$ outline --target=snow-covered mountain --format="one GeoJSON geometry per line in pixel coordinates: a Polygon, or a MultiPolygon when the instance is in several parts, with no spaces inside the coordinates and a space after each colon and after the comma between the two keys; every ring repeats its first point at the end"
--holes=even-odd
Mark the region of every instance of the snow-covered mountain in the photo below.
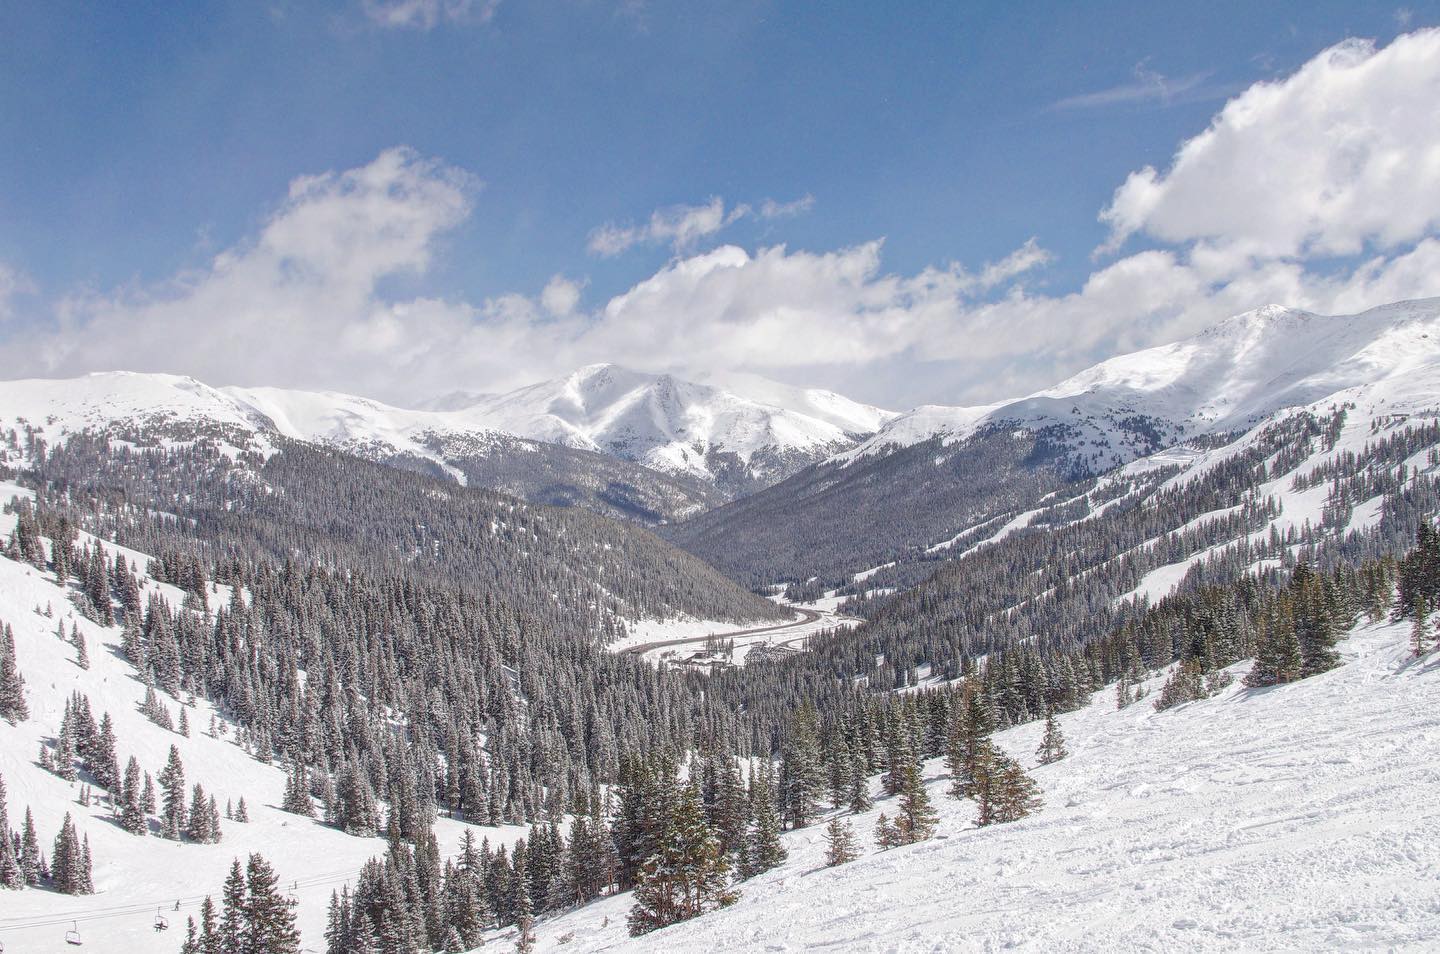
{"type": "Polygon", "coordinates": [[[1353,386],[1378,382],[1440,364],[1440,298],[1387,304],[1356,315],[1322,316],[1271,304],[1230,318],[1190,338],[1109,359],[1047,389],[1016,400],[978,407],[921,407],[891,421],[867,441],[836,456],[843,463],[940,437],[946,443],[962,440],[991,425],[1049,431],[1055,450],[1086,471],[1100,472],[1198,434],[1244,430],[1281,408],[1306,405],[1353,386]]]}
{"type": "Polygon", "coordinates": [[[745,397],[725,389],[596,364],[563,378],[500,395],[458,392],[438,398],[422,409],[404,409],[350,394],[270,388],[212,387],[182,375],[107,372],[66,380],[35,379],[0,383],[0,425],[28,424],[48,441],[89,428],[118,433],[139,426],[216,429],[243,436],[262,450],[267,434],[324,444],[366,457],[416,467],[545,502],[586,504],[607,513],[653,521],[675,518],[783,479],[807,465],[854,445],[895,415],[825,391],[796,389],[754,378],[745,384],[776,404],[745,397]]]}
{"type": "MultiPolygon", "coordinates": [[[[823,390],[793,388],[751,376],[738,379],[748,396],[720,387],[681,380],[671,375],[637,372],[612,364],[595,364],[563,377],[495,396],[480,396],[456,413],[485,426],[519,436],[611,455],[665,472],[681,474],[722,485],[735,492],[776,482],[806,465],[853,446],[897,415],[823,390]]],[[[453,408],[455,395],[444,400],[453,408]]]]}
{"type": "MultiPolygon", "coordinates": [[[[1072,515],[1048,514],[1036,524],[1052,529],[1070,520],[1086,520],[1120,484],[1101,476],[1119,466],[1180,467],[1186,478],[1200,474],[1201,460],[1222,459],[1255,442],[1244,439],[1301,408],[1320,421],[1340,406],[1354,406],[1346,431],[1358,454],[1368,435],[1405,423],[1421,426],[1440,412],[1440,298],[1387,305],[1354,316],[1321,316],[1271,306],[1237,316],[1185,340],[1109,359],[1051,388],[1021,399],[980,407],[925,406],[899,416],[866,442],[770,488],[665,529],[667,537],[750,585],[818,577],[829,588],[844,587],[854,575],[883,564],[902,564],[871,582],[876,588],[909,587],[970,542],[1005,537],[1046,511],[1048,500],[1079,500],[1076,484],[1098,476],[1105,487],[1072,515]]],[[[1132,503],[1145,496],[1137,489],[1125,498],[1132,503]]]]}

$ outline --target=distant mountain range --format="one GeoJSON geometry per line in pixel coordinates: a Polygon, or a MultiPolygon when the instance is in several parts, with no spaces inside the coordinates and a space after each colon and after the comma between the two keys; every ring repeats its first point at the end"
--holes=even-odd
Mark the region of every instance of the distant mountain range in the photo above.
{"type": "Polygon", "coordinates": [[[665,535],[749,582],[816,574],[830,577],[859,560],[882,560],[937,541],[1068,481],[1095,475],[1182,443],[1245,431],[1284,409],[1334,399],[1347,389],[1387,382],[1414,406],[1440,407],[1440,298],[1382,306],[1357,315],[1326,317],[1272,305],[1236,316],[1187,339],[1106,360],[1052,387],[1021,398],[978,407],[925,406],[900,414],[856,402],[829,391],[798,389],[746,375],[703,384],[602,363],[508,393],[456,392],[407,410],[353,395],[268,388],[215,388],[183,376],[111,372],[70,379],[0,382],[0,427],[27,424],[46,440],[89,427],[119,436],[130,425],[158,421],[235,429],[263,443],[267,433],[327,445],[364,457],[506,492],[537,502],[583,506],[610,516],[665,526],[665,535]],[[830,528],[840,519],[853,529],[840,545],[830,528]]]}
{"type": "Polygon", "coordinates": [[[680,518],[776,482],[813,463],[854,446],[896,415],[820,390],[802,390],[753,379],[746,383],[784,405],[752,399],[723,389],[607,365],[591,365],[568,376],[499,395],[451,394],[419,409],[403,409],[349,394],[268,388],[212,387],[185,376],[108,372],[66,380],[37,379],[0,383],[0,425],[28,423],[49,440],[86,428],[121,433],[127,425],[154,421],[231,428],[262,438],[267,433],[331,446],[363,457],[438,474],[545,503],[586,506],[608,515],[655,523],[680,518]]]}

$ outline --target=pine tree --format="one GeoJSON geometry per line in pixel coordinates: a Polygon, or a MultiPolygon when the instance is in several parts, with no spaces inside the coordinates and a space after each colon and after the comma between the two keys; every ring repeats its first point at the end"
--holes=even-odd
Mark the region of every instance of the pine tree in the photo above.
{"type": "Polygon", "coordinates": [[[877,819],[875,830],[875,839],[877,846],[883,850],[895,847],[901,844],[901,837],[897,826],[889,820],[885,814],[881,813],[877,819]]]}
{"type": "Polygon", "coordinates": [[[0,888],[5,888],[18,890],[25,886],[25,878],[15,846],[12,840],[8,817],[6,788],[3,775],[0,775],[0,888]]]}
{"type": "Polygon", "coordinates": [[[296,760],[293,770],[288,776],[286,787],[282,802],[282,810],[306,817],[314,817],[314,803],[309,790],[309,784],[305,767],[302,761],[296,760]]]}
{"type": "Polygon", "coordinates": [[[39,885],[44,875],[44,860],[40,850],[38,837],[31,810],[27,805],[22,832],[21,847],[19,859],[25,883],[29,885],[39,885]]]}
{"type": "Polygon", "coordinates": [[[300,937],[296,927],[293,904],[278,891],[278,878],[269,863],[259,853],[251,853],[246,869],[246,895],[244,904],[245,938],[245,951],[269,954],[298,954],[300,937]]]}
{"type": "Polygon", "coordinates": [[[68,781],[75,781],[78,776],[75,765],[77,756],[74,724],[75,720],[72,702],[67,700],[57,739],[56,750],[53,757],[53,768],[56,775],[68,781]]]}
{"type": "Polygon", "coordinates": [[[827,847],[826,862],[827,866],[836,866],[850,862],[857,857],[853,827],[847,822],[843,822],[838,818],[833,818],[826,827],[827,847]]]}
{"type": "Polygon", "coordinates": [[[729,864],[717,840],[705,820],[699,792],[692,786],[687,786],[681,793],[658,849],[643,865],[628,920],[630,935],[637,936],[733,903],[739,896],[729,885],[729,864]]]}
{"type": "Polygon", "coordinates": [[[874,805],[870,792],[870,785],[866,760],[862,752],[856,751],[849,760],[849,786],[848,791],[849,809],[853,814],[867,811],[874,805]]]}
{"type": "Polygon", "coordinates": [[[9,624],[4,624],[0,629],[0,719],[16,724],[27,719],[29,714],[24,692],[24,680],[19,671],[16,659],[13,631],[9,624]]]}
{"type": "Polygon", "coordinates": [[[136,835],[145,835],[148,827],[142,800],[141,781],[141,770],[137,759],[132,755],[127,764],[120,799],[120,824],[124,830],[136,835]]]}
{"type": "Polygon", "coordinates": [[[200,954],[223,954],[220,943],[220,938],[215,906],[211,897],[207,895],[202,902],[200,910],[200,920],[198,941],[200,954]]]}
{"type": "Polygon", "coordinates": [[[77,651],[76,660],[76,664],[83,670],[89,670],[90,663],[86,641],[84,636],[77,624],[73,631],[73,642],[77,651]]]}
{"type": "Polygon", "coordinates": [[[794,717],[782,756],[781,789],[786,819],[792,828],[804,827],[819,811],[819,805],[824,789],[824,774],[817,735],[817,717],[813,706],[807,702],[798,709],[794,717]]]}
{"type": "Polygon", "coordinates": [[[913,758],[902,769],[899,809],[894,821],[902,844],[909,844],[931,838],[938,820],[938,816],[932,806],[921,775],[918,762],[913,758]]]}
{"type": "Polygon", "coordinates": [[[185,786],[184,769],[177,748],[172,744],[166,766],[157,777],[163,793],[163,809],[161,814],[162,830],[162,837],[179,841],[186,823],[185,786]]]}
{"type": "Polygon", "coordinates": [[[186,830],[186,835],[193,841],[203,844],[211,843],[214,839],[214,832],[211,825],[210,806],[201,784],[197,782],[193,787],[186,830]]]}
{"type": "Polygon", "coordinates": [[[232,867],[222,887],[222,909],[218,930],[220,954],[248,954],[246,921],[247,917],[246,898],[246,886],[244,870],[237,857],[232,863],[232,867]]]}
{"type": "Polygon", "coordinates": [[[780,837],[780,820],[776,806],[768,763],[751,777],[751,811],[753,820],[750,834],[744,855],[743,877],[749,878],[778,866],[785,861],[787,854],[780,837]]]}
{"type": "Polygon", "coordinates": [[[241,795],[235,807],[233,820],[238,823],[249,823],[248,811],[244,797],[241,795]]]}
{"type": "Polygon", "coordinates": [[[51,878],[56,891],[65,894],[86,894],[93,893],[88,845],[82,846],[71,815],[67,812],[53,846],[51,858],[51,878]]]}
{"type": "Polygon", "coordinates": [[[1003,765],[1000,776],[999,792],[996,797],[995,821],[1002,823],[1014,821],[1024,817],[1039,809],[1041,805],[1036,784],[1016,761],[1007,759],[1003,765]]]}
{"type": "Polygon", "coordinates": [[[1430,609],[1427,601],[1423,593],[1417,593],[1413,599],[1412,616],[1411,646],[1414,656],[1419,657],[1425,655],[1428,650],[1428,644],[1431,640],[1430,625],[1430,609]]]}
{"type": "Polygon", "coordinates": [[[1055,719],[1053,709],[1047,709],[1044,733],[1042,740],[1037,750],[1037,757],[1040,765],[1048,765],[1065,758],[1068,753],[1065,746],[1063,735],[1055,719]]]}
{"type": "Polygon", "coordinates": [[[120,778],[113,723],[109,714],[105,713],[102,718],[96,740],[88,759],[90,769],[97,782],[109,792],[113,802],[120,793],[120,778]]]}

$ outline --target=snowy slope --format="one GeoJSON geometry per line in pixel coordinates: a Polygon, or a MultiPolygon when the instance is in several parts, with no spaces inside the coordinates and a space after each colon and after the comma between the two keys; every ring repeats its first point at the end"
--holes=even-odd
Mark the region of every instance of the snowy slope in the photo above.
{"type": "MultiPolygon", "coordinates": [[[[66,811],[72,813],[81,834],[90,836],[97,894],[74,897],[34,889],[0,894],[0,940],[7,953],[46,954],[69,950],[62,936],[75,920],[88,949],[123,954],[178,951],[186,916],[195,915],[205,893],[216,897],[232,859],[258,850],[272,862],[287,890],[294,882],[304,948],[322,950],[326,907],[331,891],[354,879],[364,861],[387,850],[384,838],[356,838],[279,810],[286,779],[280,767],[258,763],[234,742],[234,727],[221,739],[206,734],[214,709],[202,699],[189,708],[190,738],[157,727],[137,710],[146,693],[132,666],[119,654],[120,629],[99,627],[74,613],[65,591],[32,567],[0,557],[0,618],[15,630],[17,662],[25,679],[30,718],[14,727],[0,719],[0,772],[6,780],[11,825],[18,828],[30,806],[47,856],[66,811]],[[111,821],[109,810],[95,803],[86,809],[76,802],[80,787],[41,769],[34,761],[42,740],[56,736],[65,700],[74,689],[88,695],[96,721],[107,711],[114,721],[121,768],[132,754],[154,776],[163,767],[171,744],[179,747],[189,787],[198,781],[221,805],[245,797],[251,820],[247,825],[222,820],[223,841],[217,845],[197,845],[129,835],[111,821]],[[54,634],[62,619],[67,629],[76,624],[86,636],[91,667],[84,671],[74,664],[75,649],[54,634]],[[157,935],[151,925],[158,906],[170,920],[171,930],[157,935]],[[36,608],[53,610],[54,618],[35,613],[36,608]]],[[[436,820],[436,835],[446,855],[456,850],[464,824],[443,817],[436,820]]],[[[475,827],[476,834],[507,845],[526,833],[523,827],[475,827]]],[[[183,597],[176,588],[146,580],[144,593],[159,592],[178,607],[183,597]]],[[[108,553],[122,552],[144,572],[146,556],[105,543],[108,553]]],[[[162,700],[177,721],[180,701],[161,692],[162,700]]],[[[0,535],[10,534],[13,515],[0,515],[0,535]]],[[[0,483],[0,501],[24,490],[0,483]]],[[[211,605],[229,600],[228,588],[217,587],[211,605]]]]}
{"type": "MultiPolygon", "coordinates": [[[[540,923],[539,952],[931,952],[1013,950],[1037,952],[1431,950],[1440,930],[1440,806],[1431,795],[1440,780],[1433,747],[1440,734],[1440,660],[1434,654],[1419,664],[1407,658],[1405,625],[1362,626],[1341,645],[1347,663],[1333,672],[1288,686],[1252,692],[1235,684],[1215,698],[1156,714],[1147,700],[1116,712],[1110,691],[1101,691],[1089,707],[1059,718],[1072,755],[1054,765],[1032,769],[1046,803],[1039,813],[1018,823],[975,829],[973,804],[947,798],[939,760],[927,764],[931,795],[942,815],[936,839],[880,853],[870,837],[879,812],[894,813],[893,798],[852,820],[864,854],[846,867],[824,869],[823,825],[785,835],[788,863],[746,884],[737,905],[635,940],[625,933],[628,893],[540,923]]],[[[1042,725],[1035,723],[997,734],[998,743],[1031,768],[1042,725]]]]}
{"type": "Polygon", "coordinates": [[[855,436],[871,433],[893,414],[824,391],[797,389],[747,376],[741,385],[758,396],[759,400],[717,387],[680,380],[670,375],[637,372],[608,363],[586,366],[568,376],[477,401],[461,412],[486,425],[515,435],[601,452],[659,469],[713,480],[726,478],[726,469],[738,469],[759,482],[773,482],[803,465],[855,444],[855,436]]]}
{"type": "Polygon", "coordinates": [[[1109,359],[1054,386],[1021,399],[982,407],[922,407],[892,421],[862,445],[836,456],[841,463],[939,437],[947,443],[963,439],[991,423],[1039,430],[1054,425],[1066,429],[1059,441],[1097,473],[1197,434],[1245,428],[1282,408],[1312,404],[1351,387],[1403,377],[1418,369],[1440,365],[1440,298],[1385,305],[1354,316],[1320,316],[1272,304],[1228,319],[1188,339],[1109,359]]]}

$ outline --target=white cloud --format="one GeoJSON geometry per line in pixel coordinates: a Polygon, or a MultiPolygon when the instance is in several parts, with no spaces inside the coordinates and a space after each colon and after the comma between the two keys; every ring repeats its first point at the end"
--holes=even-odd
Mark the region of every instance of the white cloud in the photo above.
{"type": "Polygon", "coordinates": [[[799,198],[788,202],[778,202],[772,199],[765,199],[761,204],[759,210],[760,217],[764,219],[786,218],[807,213],[813,209],[815,202],[814,196],[808,193],[799,198]]]}
{"type": "Polygon", "coordinates": [[[1214,95],[1217,91],[1204,86],[1209,74],[1199,73],[1177,78],[1170,78],[1150,68],[1146,60],[1134,66],[1132,81],[1101,90],[1069,96],[1056,102],[1053,108],[1064,110],[1097,108],[1151,102],[1166,104],[1194,99],[1201,96],[1214,95]]]}
{"type": "Polygon", "coordinates": [[[814,207],[814,197],[808,194],[790,202],[778,202],[772,199],[765,199],[757,210],[744,202],[727,210],[724,200],[717,196],[700,205],[674,205],[655,210],[643,225],[621,225],[607,223],[591,231],[587,244],[590,253],[602,257],[614,257],[640,244],[669,244],[676,253],[693,249],[700,240],[714,235],[740,219],[755,216],[765,219],[789,218],[807,212],[814,207]]]}
{"type": "Polygon", "coordinates": [[[489,22],[500,4],[500,0],[362,0],[362,11],[372,23],[383,28],[415,29],[428,31],[445,22],[489,22]]]}
{"type": "Polygon", "coordinates": [[[221,253],[205,268],[178,276],[163,286],[67,298],[57,308],[57,327],[42,335],[37,351],[51,374],[113,368],[186,371],[207,380],[241,380],[393,391],[404,368],[400,357],[417,345],[404,339],[417,314],[466,313],[469,307],[424,301],[394,303],[382,297],[376,288],[383,280],[421,274],[430,268],[440,235],[466,219],[476,185],[468,175],[403,149],[388,150],[358,169],[294,179],[284,202],[268,217],[254,240],[221,253]]]}
{"type": "Polygon", "coordinates": [[[1366,41],[1347,41],[1322,52],[1285,80],[1256,84],[1226,104],[1206,131],[1182,144],[1167,172],[1148,167],[1130,175],[1100,216],[1112,229],[1109,251],[1137,232],[1168,243],[1207,242],[1234,259],[1356,255],[1368,248],[1392,249],[1427,235],[1440,221],[1440,79],[1440,30],[1427,30],[1399,37],[1383,50],[1366,41]]]}
{"type": "Polygon", "coordinates": [[[566,317],[574,312],[580,298],[581,286],[572,280],[557,274],[551,278],[542,291],[540,297],[540,303],[544,310],[553,317],[566,317]]]}
{"type": "Polygon", "coordinates": [[[724,201],[719,197],[713,197],[702,205],[674,205],[655,210],[646,224],[635,226],[620,226],[608,223],[592,231],[588,241],[589,252],[604,257],[615,256],[638,244],[670,244],[677,252],[692,247],[700,239],[711,235],[751,212],[747,205],[739,205],[727,213],[724,201]]]}

